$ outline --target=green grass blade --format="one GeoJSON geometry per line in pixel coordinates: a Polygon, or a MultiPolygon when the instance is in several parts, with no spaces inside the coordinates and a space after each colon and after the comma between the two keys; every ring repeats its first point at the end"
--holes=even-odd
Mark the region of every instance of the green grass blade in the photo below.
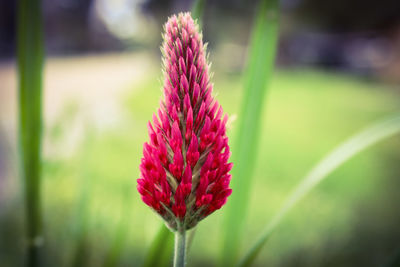
{"type": "Polygon", "coordinates": [[[276,47],[278,36],[278,0],[262,0],[258,8],[250,45],[250,50],[244,90],[245,89],[241,112],[239,115],[238,134],[232,149],[234,166],[232,172],[232,186],[233,192],[229,200],[226,208],[225,227],[224,234],[222,260],[221,264],[225,266],[233,266],[237,258],[233,256],[238,254],[240,238],[243,230],[248,202],[255,160],[257,152],[257,145],[261,123],[261,117],[263,105],[267,88],[267,82],[271,80],[276,51],[276,47]]]}
{"type": "Polygon", "coordinates": [[[385,120],[370,127],[349,139],[336,148],[327,156],[322,160],[305,176],[287,199],[283,206],[280,210],[269,223],[261,234],[259,238],[247,253],[238,266],[250,266],[253,262],[263,246],[277,226],[288,212],[307,194],[320,182],[327,177],[332,172],[354,156],[369,147],[384,139],[392,136],[395,134],[400,132],[400,114],[393,118],[385,120]]]}
{"type": "Polygon", "coordinates": [[[162,225],[159,230],[155,238],[152,243],[144,263],[143,267],[162,266],[169,266],[172,261],[173,250],[174,236],[173,234],[166,226],[162,225]],[[169,259],[167,261],[165,255],[169,255],[169,259]]]}
{"type": "Polygon", "coordinates": [[[191,11],[191,14],[194,19],[197,19],[199,25],[201,26],[201,19],[204,9],[206,1],[207,0],[195,0],[191,11]]]}
{"type": "Polygon", "coordinates": [[[103,267],[111,267],[118,266],[123,250],[125,247],[127,242],[127,238],[129,234],[129,229],[131,217],[132,209],[131,205],[132,201],[131,196],[132,196],[131,187],[128,186],[121,191],[123,191],[121,215],[120,221],[114,239],[103,263],[103,267]]]}
{"type": "MultiPolygon", "coordinates": [[[[89,232],[91,216],[90,211],[91,200],[92,190],[92,184],[93,178],[90,173],[88,167],[88,160],[92,156],[90,155],[91,147],[93,145],[94,135],[92,132],[85,137],[83,152],[80,158],[81,165],[80,174],[80,193],[76,211],[75,222],[77,223],[75,236],[73,238],[76,242],[74,249],[74,253],[71,265],[71,267],[88,266],[91,251],[90,250],[90,237],[89,232]]],[[[90,131],[89,126],[86,130],[86,133],[90,131]]]]}
{"type": "Polygon", "coordinates": [[[24,183],[24,191],[26,215],[26,226],[27,262],[28,266],[40,266],[39,253],[42,244],[41,221],[41,207],[40,186],[41,158],[42,108],[42,102],[41,98],[42,90],[43,48],[43,37],[41,15],[41,0],[18,0],[17,27],[17,54],[19,89],[19,145],[21,161],[21,173],[24,183]]]}

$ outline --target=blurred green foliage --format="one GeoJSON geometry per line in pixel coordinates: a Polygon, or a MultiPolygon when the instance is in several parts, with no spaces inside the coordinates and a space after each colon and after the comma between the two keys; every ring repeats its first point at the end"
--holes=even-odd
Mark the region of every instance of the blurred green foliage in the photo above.
{"type": "Polygon", "coordinates": [[[282,222],[285,216],[306,196],[320,183],[325,179],[329,177],[331,173],[355,156],[372,146],[399,133],[400,131],[400,113],[392,117],[380,121],[374,124],[354,135],[336,147],[326,156],[317,163],[302,179],[287,198],[278,212],[266,225],[264,229],[245,255],[240,262],[238,266],[251,266],[263,247],[269,239],[271,235],[282,222]]]}
{"type": "Polygon", "coordinates": [[[222,238],[221,253],[221,259],[220,264],[226,266],[234,266],[238,259],[238,252],[240,248],[240,240],[243,234],[244,226],[247,213],[250,191],[252,184],[254,172],[255,161],[259,148],[259,138],[261,134],[267,135],[267,131],[261,131],[264,121],[261,120],[263,110],[266,104],[265,96],[270,84],[275,64],[275,58],[278,39],[279,1],[275,0],[271,1],[265,0],[260,2],[256,12],[255,21],[253,26],[245,75],[245,80],[240,112],[238,115],[238,122],[237,129],[238,133],[231,146],[233,155],[231,159],[234,164],[231,172],[233,177],[238,177],[231,182],[232,191],[235,191],[226,207],[225,232],[222,238]]]}
{"type": "MultiPolygon", "coordinates": [[[[172,257],[168,249],[160,250],[163,246],[171,247],[171,240],[163,229],[159,231],[153,243],[160,221],[141,201],[135,189],[143,141],[147,140],[146,125],[161,96],[155,68],[136,81],[120,101],[125,117],[117,126],[101,129],[80,118],[80,106],[68,102],[56,122],[46,127],[45,140],[52,148],[44,159],[44,175],[43,188],[40,182],[41,164],[40,149],[41,141],[41,74],[43,59],[39,1],[22,2],[19,11],[18,36],[18,58],[20,89],[20,135],[23,178],[25,182],[27,216],[21,219],[19,199],[11,199],[0,214],[0,266],[21,265],[22,246],[28,245],[27,256],[29,266],[40,266],[38,248],[41,244],[41,195],[44,203],[44,232],[45,240],[43,266],[153,266],[168,265],[172,257]],[[82,138],[73,142],[78,145],[64,152],[71,129],[76,128],[76,123],[84,125],[82,138]],[[23,222],[26,226],[25,242],[20,235],[23,222]]],[[[233,195],[229,205],[200,224],[190,254],[190,266],[207,266],[217,262],[221,256],[229,267],[236,259],[238,249],[242,255],[258,235],[267,221],[276,213],[292,188],[312,165],[340,142],[367,124],[399,111],[399,95],[395,90],[373,82],[337,74],[311,70],[292,70],[280,71],[272,78],[271,74],[272,64],[265,64],[274,56],[277,28],[276,17],[261,5],[256,25],[245,89],[241,91],[242,77],[236,74],[228,74],[219,69],[215,81],[215,91],[225,111],[233,118],[239,112],[239,122],[230,121],[230,137],[238,136],[238,145],[232,148],[234,162],[239,168],[233,170],[233,195]],[[272,82],[269,105],[264,109],[266,80],[272,82]],[[225,236],[224,255],[219,255],[221,241],[225,236]],[[242,100],[246,104],[239,110],[242,100]],[[250,194],[250,206],[246,205],[250,194]],[[262,139],[257,144],[258,134],[262,139]]],[[[397,180],[400,169],[398,159],[399,138],[392,138],[379,146],[359,155],[332,174],[333,178],[323,183],[292,212],[257,261],[259,266],[339,266],[364,266],[398,262],[400,216],[394,204],[400,200],[396,189],[400,184],[397,180]]],[[[198,1],[195,10],[198,17],[205,1],[198,1]]]]}
{"type": "MultiPolygon", "coordinates": [[[[63,153],[62,148],[70,130],[79,118],[79,109],[74,111],[74,105],[68,104],[56,124],[46,127],[46,139],[57,153],[44,158],[44,219],[46,243],[45,247],[47,262],[53,266],[69,266],[78,259],[76,246],[80,238],[84,238],[85,266],[101,266],[107,261],[119,266],[140,266],[162,221],[142,203],[135,188],[143,142],[147,140],[147,122],[156,108],[161,97],[160,82],[153,78],[160,75],[158,69],[154,69],[131,85],[130,93],[121,99],[121,104],[126,114],[123,123],[115,127],[99,130],[89,123],[85,123],[84,136],[72,153],[63,153]],[[109,261],[117,242],[117,258],[109,261]],[[115,240],[118,235],[123,236],[123,241],[115,240]]],[[[280,207],[284,199],[307,170],[329,151],[346,138],[372,122],[398,111],[400,101],[397,92],[379,84],[341,75],[325,73],[314,70],[277,71],[272,81],[268,107],[263,111],[260,147],[256,160],[255,176],[245,228],[243,248],[251,244],[265,224],[280,207]]],[[[267,247],[258,259],[258,263],[276,265],[290,263],[290,257],[302,248],[310,258],[306,261],[311,266],[319,266],[327,255],[326,246],[341,247],[349,243],[354,233],[365,226],[382,233],[395,228],[397,217],[392,203],[398,195],[393,190],[399,170],[397,159],[400,145],[399,138],[393,138],[356,157],[332,174],[332,178],[323,183],[297,206],[270,240],[267,247]]],[[[192,266],[217,263],[224,210],[223,208],[199,224],[189,256],[192,266]]],[[[215,70],[215,94],[226,112],[233,118],[237,112],[242,94],[240,76],[215,70]]],[[[5,262],[11,262],[19,256],[10,253],[1,255],[5,262]]],[[[228,132],[231,137],[235,135],[235,121],[228,132]]],[[[0,239],[0,243],[16,241],[0,239]]]]}
{"type": "Polygon", "coordinates": [[[41,0],[21,0],[18,5],[17,26],[17,45],[18,81],[18,110],[19,120],[18,124],[19,152],[19,170],[23,183],[25,218],[24,216],[25,238],[24,243],[26,255],[26,262],[27,266],[33,267],[41,265],[41,248],[43,243],[42,228],[41,180],[41,155],[42,133],[42,72],[44,61],[43,34],[42,25],[41,0]]]}

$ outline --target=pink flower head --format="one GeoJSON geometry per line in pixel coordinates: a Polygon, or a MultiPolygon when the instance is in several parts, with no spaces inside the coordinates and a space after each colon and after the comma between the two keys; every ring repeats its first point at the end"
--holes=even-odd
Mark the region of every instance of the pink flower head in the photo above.
{"type": "Polygon", "coordinates": [[[181,13],[177,16],[171,16],[165,26],[165,31],[162,49],[164,57],[164,99],[161,103],[157,113],[153,115],[153,123],[148,124],[150,141],[144,144],[143,155],[140,166],[141,175],[137,187],[143,201],[161,215],[171,229],[176,230],[178,226],[188,230],[193,227],[201,220],[224,205],[232,191],[229,187],[231,177],[229,173],[233,164],[228,162],[230,152],[225,128],[227,120],[226,114],[222,119],[223,110],[217,101],[211,96],[212,86],[209,80],[208,68],[201,35],[196,24],[188,13],[181,13]]]}

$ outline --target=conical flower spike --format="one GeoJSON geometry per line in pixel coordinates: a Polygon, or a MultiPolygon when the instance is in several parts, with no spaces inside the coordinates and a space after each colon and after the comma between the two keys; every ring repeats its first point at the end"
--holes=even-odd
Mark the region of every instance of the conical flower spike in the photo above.
{"type": "Polygon", "coordinates": [[[230,152],[225,128],[227,120],[227,116],[222,117],[223,113],[221,106],[212,97],[212,85],[209,80],[208,66],[201,35],[198,31],[198,27],[191,17],[189,13],[182,13],[177,16],[171,16],[165,26],[164,42],[162,47],[165,79],[164,86],[164,98],[156,115],[153,116],[153,124],[149,123],[149,133],[150,141],[144,144],[143,155],[140,166],[141,177],[138,181],[138,189],[143,201],[160,215],[166,222],[169,228],[173,230],[180,228],[184,230],[192,228],[201,220],[223,206],[232,191],[229,187],[231,176],[229,172],[232,167],[232,163],[228,163],[230,152]]]}

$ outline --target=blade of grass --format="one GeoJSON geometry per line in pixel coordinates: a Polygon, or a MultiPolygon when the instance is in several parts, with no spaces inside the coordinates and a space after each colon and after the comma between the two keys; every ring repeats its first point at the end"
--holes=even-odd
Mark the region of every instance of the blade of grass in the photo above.
{"type": "Polygon", "coordinates": [[[173,234],[166,226],[162,225],[159,230],[156,236],[151,245],[143,266],[145,267],[160,266],[167,266],[170,264],[172,257],[174,238],[173,234]],[[160,256],[167,254],[171,256],[167,262],[165,258],[160,256]]]}
{"type": "Polygon", "coordinates": [[[261,115],[267,88],[267,82],[271,80],[276,51],[276,47],[278,36],[278,0],[262,0],[258,8],[251,41],[244,89],[245,91],[241,112],[239,115],[238,134],[232,149],[234,166],[232,172],[232,185],[233,193],[227,204],[224,231],[224,237],[222,249],[222,260],[221,264],[224,266],[231,266],[235,263],[239,248],[239,244],[245,220],[254,165],[257,152],[257,146],[261,122],[261,115]]]}
{"type": "Polygon", "coordinates": [[[131,195],[132,197],[131,187],[125,185],[122,189],[122,205],[120,222],[119,223],[116,234],[109,251],[107,254],[102,267],[111,267],[118,266],[124,248],[128,237],[132,208],[131,204],[132,202],[131,195]]]}
{"type": "Polygon", "coordinates": [[[41,15],[41,0],[18,0],[17,27],[17,54],[19,89],[19,147],[21,159],[21,173],[24,184],[24,191],[26,215],[26,243],[27,265],[32,267],[40,265],[40,248],[43,242],[41,219],[41,198],[40,194],[41,158],[42,107],[42,102],[41,98],[42,90],[43,48],[43,37],[41,15]]]}
{"type": "Polygon", "coordinates": [[[254,261],[261,249],[272,233],[282,220],[287,213],[307,194],[320,182],[327,177],[332,172],[354,156],[369,147],[384,139],[392,136],[395,134],[400,133],[400,114],[393,118],[385,120],[376,124],[357,134],[340,145],[323,159],[302,179],[300,183],[289,196],[282,207],[269,223],[258,239],[243,258],[238,266],[250,266],[254,261]]]}
{"type": "Polygon", "coordinates": [[[92,188],[92,184],[93,176],[92,178],[88,166],[88,160],[90,157],[90,149],[93,145],[93,141],[95,138],[95,134],[91,130],[88,122],[86,132],[88,133],[85,138],[86,139],[83,143],[84,145],[82,154],[79,161],[81,164],[80,174],[81,176],[79,180],[80,182],[79,189],[80,187],[80,192],[79,199],[77,207],[77,212],[75,222],[77,223],[76,227],[76,231],[74,240],[78,241],[76,243],[75,250],[72,262],[71,267],[87,266],[89,263],[90,254],[91,252],[89,248],[90,246],[90,241],[89,228],[91,217],[90,209],[91,201],[92,188]]]}
{"type": "MultiPolygon", "coordinates": [[[[150,247],[149,251],[145,258],[143,267],[160,266],[168,266],[172,258],[174,245],[174,235],[163,223],[160,227],[158,232],[150,247]],[[167,255],[171,255],[170,257],[167,255]]],[[[200,29],[201,27],[201,20],[205,5],[206,0],[195,0],[193,4],[192,11],[192,18],[197,19],[200,29]]],[[[189,245],[193,241],[195,231],[191,231],[189,245]]]]}
{"type": "Polygon", "coordinates": [[[191,12],[192,17],[195,19],[197,19],[197,21],[200,27],[201,27],[201,19],[204,9],[206,1],[204,0],[195,0],[191,12]]]}
{"type": "Polygon", "coordinates": [[[194,238],[197,228],[194,228],[188,232],[187,247],[187,252],[188,254],[190,250],[194,240],[194,238]]]}

